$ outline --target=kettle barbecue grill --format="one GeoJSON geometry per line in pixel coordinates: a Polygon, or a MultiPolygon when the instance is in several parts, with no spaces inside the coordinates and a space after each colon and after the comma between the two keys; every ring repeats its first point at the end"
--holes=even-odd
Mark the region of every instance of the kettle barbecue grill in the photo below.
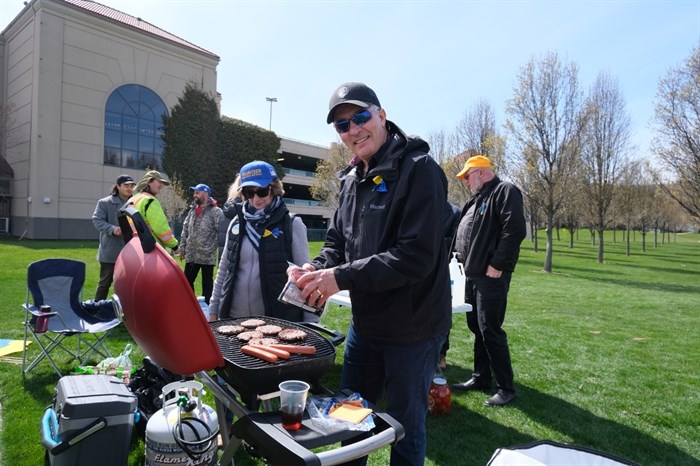
{"type": "Polygon", "coordinates": [[[234,452],[244,441],[270,464],[299,465],[336,465],[362,456],[404,438],[403,427],[389,415],[371,405],[376,426],[367,437],[354,443],[315,454],[311,449],[367,435],[363,432],[345,431],[329,434],[317,429],[306,413],[300,431],[287,431],[282,428],[279,411],[258,412],[261,404],[267,410],[270,406],[269,400],[278,395],[278,385],[282,380],[297,379],[309,382],[313,394],[333,394],[320,385],[320,378],[335,362],[335,347],[343,341],[343,335],[317,324],[292,322],[265,316],[255,316],[270,324],[301,329],[308,335],[303,344],[316,347],[315,355],[293,355],[287,360],[269,363],[241,353],[239,340],[214,331],[220,326],[235,324],[244,319],[233,319],[208,323],[180,267],[154,239],[138,211],[132,207],[123,207],[119,219],[126,244],[116,261],[114,273],[114,309],[135,341],[154,362],[173,373],[184,375],[195,374],[214,396],[219,416],[220,432],[226,433],[224,407],[230,409],[237,419],[232,428],[231,437],[223,435],[225,448],[219,464],[232,465],[234,452]],[[213,370],[228,386],[222,388],[212,374],[213,370]],[[129,217],[138,235],[133,235],[129,217]]]}

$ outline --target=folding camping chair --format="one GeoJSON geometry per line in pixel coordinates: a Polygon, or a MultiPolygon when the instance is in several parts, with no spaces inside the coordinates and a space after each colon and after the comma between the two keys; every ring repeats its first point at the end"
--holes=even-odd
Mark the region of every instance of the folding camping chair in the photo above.
{"type": "Polygon", "coordinates": [[[83,365],[93,354],[103,358],[111,356],[103,342],[114,327],[121,323],[115,318],[107,322],[90,323],[86,319],[81,307],[81,295],[86,273],[85,263],[68,259],[46,259],[29,264],[27,274],[27,292],[26,301],[23,305],[25,312],[25,325],[23,360],[23,376],[44,359],[48,360],[59,377],[63,376],[52,356],[53,351],[59,348],[83,365]],[[27,366],[27,341],[30,334],[40,348],[40,352],[27,366]],[[34,324],[40,316],[45,317],[49,316],[46,332],[37,331],[34,324]],[[40,308],[43,304],[51,307],[51,314],[41,314],[40,308]],[[75,337],[75,348],[66,341],[69,337],[75,337]]]}

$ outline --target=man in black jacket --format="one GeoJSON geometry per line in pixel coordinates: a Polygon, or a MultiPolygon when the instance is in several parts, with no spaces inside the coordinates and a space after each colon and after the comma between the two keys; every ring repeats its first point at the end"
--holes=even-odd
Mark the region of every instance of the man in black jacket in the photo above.
{"type": "Polygon", "coordinates": [[[472,195],[463,208],[456,236],[455,249],[464,265],[466,281],[466,302],[472,305],[473,311],[466,314],[468,326],[475,336],[474,347],[474,372],[467,382],[451,385],[455,391],[491,390],[492,376],[496,380],[497,392],[484,402],[488,406],[504,406],[515,399],[514,379],[506,333],[502,328],[505,315],[510,280],[519,256],[519,247],[526,234],[522,195],[519,189],[512,184],[501,180],[495,175],[490,159],[479,155],[469,158],[463,169],[457,176],[469,184],[472,195]]]}
{"type": "Polygon", "coordinates": [[[451,303],[447,255],[443,232],[443,218],[447,202],[447,180],[440,166],[428,155],[429,145],[419,138],[406,136],[394,123],[388,121],[375,92],[363,83],[342,84],[330,98],[327,123],[333,123],[343,142],[355,155],[341,174],[339,206],[330,224],[325,243],[317,257],[303,268],[308,271],[299,277],[299,270],[290,274],[302,290],[302,297],[312,304],[323,304],[329,296],[341,290],[349,290],[352,303],[352,321],[347,333],[341,387],[360,393],[368,401],[376,403],[385,389],[387,394],[387,412],[401,423],[405,430],[405,438],[392,446],[391,465],[423,465],[426,443],[425,420],[428,410],[427,395],[437,363],[440,349],[451,324],[451,303]]]}

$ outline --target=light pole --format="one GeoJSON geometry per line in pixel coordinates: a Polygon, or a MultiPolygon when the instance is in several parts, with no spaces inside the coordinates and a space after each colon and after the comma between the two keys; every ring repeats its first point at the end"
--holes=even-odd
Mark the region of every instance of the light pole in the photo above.
{"type": "Polygon", "coordinates": [[[272,112],[272,106],[273,102],[277,102],[277,98],[273,97],[272,98],[268,97],[266,97],[266,101],[270,102],[270,107],[269,126],[269,130],[271,131],[272,112]]]}

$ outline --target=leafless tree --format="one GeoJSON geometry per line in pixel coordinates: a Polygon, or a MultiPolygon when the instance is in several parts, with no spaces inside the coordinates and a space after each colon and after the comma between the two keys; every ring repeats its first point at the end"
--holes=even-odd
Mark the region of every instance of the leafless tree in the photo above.
{"type": "Polygon", "coordinates": [[[184,213],[188,206],[189,192],[183,185],[182,181],[175,173],[171,177],[171,184],[162,189],[158,196],[159,201],[166,216],[171,226],[173,226],[184,221],[184,213]]]}
{"type": "Polygon", "coordinates": [[[640,233],[642,237],[642,252],[646,252],[646,236],[654,224],[655,213],[658,208],[657,204],[658,200],[657,184],[654,179],[653,172],[648,161],[644,161],[640,166],[639,174],[637,179],[638,183],[636,187],[636,203],[637,209],[636,224],[636,228],[640,233]]]}
{"type": "Polygon", "coordinates": [[[624,233],[626,244],[626,255],[630,257],[630,233],[633,227],[637,213],[637,188],[641,182],[641,170],[639,164],[632,164],[622,173],[621,186],[618,190],[615,198],[615,202],[621,223],[624,225],[624,233]]]}
{"type": "Polygon", "coordinates": [[[337,142],[331,144],[329,152],[328,158],[319,162],[317,166],[315,179],[310,189],[311,194],[314,199],[318,200],[321,204],[334,210],[338,208],[339,203],[340,181],[337,176],[338,172],[347,167],[353,156],[352,152],[342,143],[337,142]]]}
{"type": "Polygon", "coordinates": [[[604,263],[604,231],[610,226],[612,219],[609,214],[616,190],[619,185],[619,178],[627,163],[629,150],[630,128],[630,120],[622,93],[616,80],[607,73],[600,73],[591,89],[585,105],[587,123],[581,147],[582,174],[585,181],[582,185],[589,226],[598,234],[598,246],[597,263],[604,263]]]}
{"type": "Polygon", "coordinates": [[[475,151],[468,151],[456,155],[445,161],[441,165],[448,179],[448,202],[458,206],[463,206],[470,197],[471,193],[467,183],[464,182],[460,179],[456,178],[456,174],[460,172],[468,158],[474,155],[477,155],[475,151]]]}
{"type": "Polygon", "coordinates": [[[460,153],[468,151],[472,152],[476,155],[483,155],[489,157],[496,167],[503,168],[503,152],[504,147],[498,143],[498,134],[496,125],[495,114],[493,108],[488,101],[482,99],[472,106],[465,114],[463,118],[456,127],[452,137],[452,145],[456,153],[460,153]]]}
{"type": "Polygon", "coordinates": [[[455,154],[448,142],[449,139],[444,129],[432,132],[428,135],[427,139],[430,149],[430,155],[440,165],[444,163],[454,156],[455,154]]]}
{"type": "Polygon", "coordinates": [[[561,226],[565,228],[569,234],[569,248],[574,248],[574,235],[583,225],[583,220],[588,218],[584,211],[585,207],[584,180],[580,177],[573,177],[569,183],[568,188],[569,193],[566,197],[559,216],[561,226]]]}
{"type": "Polygon", "coordinates": [[[536,186],[535,192],[542,193],[538,199],[546,219],[547,249],[545,257],[544,271],[551,272],[553,251],[552,230],[557,216],[565,201],[569,179],[574,176],[579,157],[580,138],[585,121],[583,117],[583,96],[579,88],[577,64],[563,63],[556,53],[550,53],[540,60],[532,59],[520,69],[513,98],[508,100],[506,110],[510,117],[505,124],[515,143],[513,155],[522,171],[530,173],[536,186]]]}
{"type": "Polygon", "coordinates": [[[469,190],[456,176],[463,166],[466,160],[465,154],[457,154],[452,143],[453,137],[448,137],[444,130],[431,132],[428,137],[428,141],[430,148],[430,155],[436,160],[443,170],[448,180],[448,201],[451,203],[461,207],[470,196],[469,190]]]}
{"type": "Polygon", "coordinates": [[[469,157],[476,155],[484,155],[491,159],[498,173],[502,175],[505,171],[505,139],[498,134],[496,127],[495,114],[491,105],[486,100],[480,100],[465,112],[464,116],[458,123],[451,135],[447,138],[444,132],[433,133],[429,140],[431,147],[431,153],[440,154],[443,150],[448,152],[449,156],[437,158],[448,178],[448,199],[451,203],[462,206],[471,195],[467,186],[455,176],[462,168],[469,157]]]}
{"type": "Polygon", "coordinates": [[[670,70],[666,76],[660,80],[655,101],[655,115],[654,119],[657,135],[653,140],[652,149],[663,161],[673,179],[669,182],[662,182],[662,188],[686,210],[694,218],[700,220],[700,46],[696,46],[684,64],[678,68],[670,70]]]}
{"type": "Polygon", "coordinates": [[[664,233],[667,233],[669,243],[670,241],[670,232],[676,232],[681,225],[688,225],[690,222],[690,216],[664,189],[659,186],[656,193],[657,203],[654,213],[654,222],[655,228],[654,243],[654,247],[658,247],[658,233],[661,233],[661,245],[665,243],[664,233]]]}
{"type": "Polygon", "coordinates": [[[531,238],[534,252],[539,252],[538,233],[544,222],[542,208],[544,204],[544,192],[541,188],[541,184],[535,175],[535,169],[526,165],[519,165],[513,173],[513,180],[520,188],[523,194],[526,217],[529,221],[531,238]]]}

